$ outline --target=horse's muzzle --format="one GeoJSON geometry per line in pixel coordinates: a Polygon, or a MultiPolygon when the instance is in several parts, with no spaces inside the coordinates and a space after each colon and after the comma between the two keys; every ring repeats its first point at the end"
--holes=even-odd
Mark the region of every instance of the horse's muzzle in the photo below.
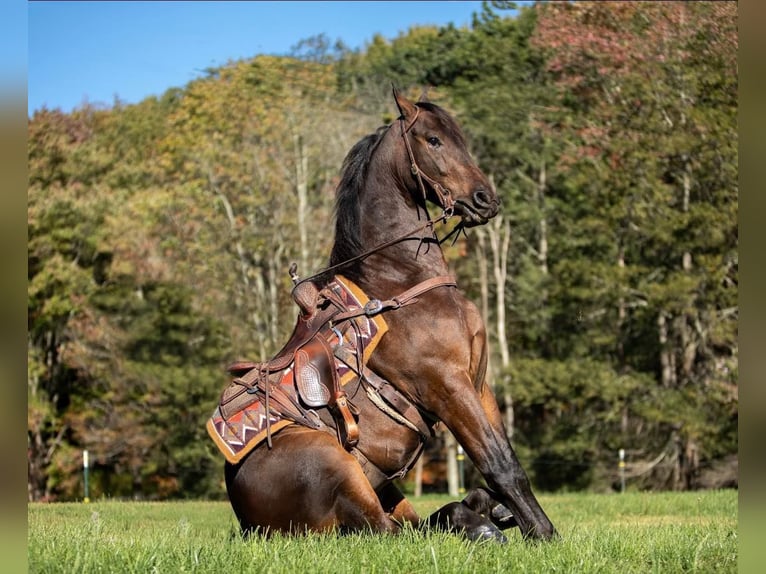
{"type": "Polygon", "coordinates": [[[488,191],[484,189],[476,189],[469,200],[460,199],[455,202],[456,210],[461,216],[464,227],[471,227],[485,224],[498,213],[500,204],[499,200],[494,192],[488,191]]]}

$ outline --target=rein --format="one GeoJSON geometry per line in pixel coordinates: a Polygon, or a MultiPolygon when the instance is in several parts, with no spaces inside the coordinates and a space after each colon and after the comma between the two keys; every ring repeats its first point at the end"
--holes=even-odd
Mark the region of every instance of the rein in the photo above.
{"type": "Polygon", "coordinates": [[[332,271],[339,269],[350,264],[361,260],[379,251],[410,238],[428,228],[432,229],[435,224],[441,222],[445,222],[453,215],[445,210],[444,214],[433,220],[429,219],[426,223],[393,239],[377,245],[370,249],[358,255],[334,265],[328,267],[295,283],[296,286],[305,282],[313,280],[332,271]]]}

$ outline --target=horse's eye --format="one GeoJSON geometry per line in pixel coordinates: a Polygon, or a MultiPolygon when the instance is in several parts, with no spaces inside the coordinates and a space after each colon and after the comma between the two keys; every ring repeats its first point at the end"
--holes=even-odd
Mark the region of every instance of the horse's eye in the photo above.
{"type": "Polygon", "coordinates": [[[429,145],[436,148],[441,146],[442,144],[441,140],[437,137],[435,136],[431,136],[426,139],[426,140],[429,145]]]}

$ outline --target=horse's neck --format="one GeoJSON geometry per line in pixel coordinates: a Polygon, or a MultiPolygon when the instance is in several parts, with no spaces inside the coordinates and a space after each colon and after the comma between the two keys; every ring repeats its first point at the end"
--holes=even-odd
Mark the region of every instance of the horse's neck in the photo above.
{"type": "Polygon", "coordinates": [[[374,285],[385,285],[387,289],[406,289],[432,277],[449,274],[449,268],[440,246],[434,239],[433,231],[428,228],[420,229],[427,221],[423,209],[417,207],[407,194],[402,192],[396,179],[388,174],[378,174],[377,189],[385,189],[386,193],[371,194],[363,213],[386,214],[382,216],[364,218],[362,237],[365,250],[370,249],[387,241],[404,236],[409,237],[378,252],[365,259],[361,266],[363,270],[364,280],[370,287],[374,285]]]}

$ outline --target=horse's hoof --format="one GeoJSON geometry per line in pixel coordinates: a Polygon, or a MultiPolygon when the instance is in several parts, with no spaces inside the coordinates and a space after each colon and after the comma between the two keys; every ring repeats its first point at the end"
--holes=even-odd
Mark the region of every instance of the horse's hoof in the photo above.
{"type": "Polygon", "coordinates": [[[501,504],[499,504],[492,508],[490,513],[490,517],[494,524],[502,529],[513,527],[518,525],[512,513],[508,508],[501,504]]]}
{"type": "Polygon", "coordinates": [[[465,534],[468,539],[474,542],[479,542],[491,540],[503,544],[508,542],[507,538],[500,530],[493,526],[489,525],[482,525],[466,531],[465,534]]]}

